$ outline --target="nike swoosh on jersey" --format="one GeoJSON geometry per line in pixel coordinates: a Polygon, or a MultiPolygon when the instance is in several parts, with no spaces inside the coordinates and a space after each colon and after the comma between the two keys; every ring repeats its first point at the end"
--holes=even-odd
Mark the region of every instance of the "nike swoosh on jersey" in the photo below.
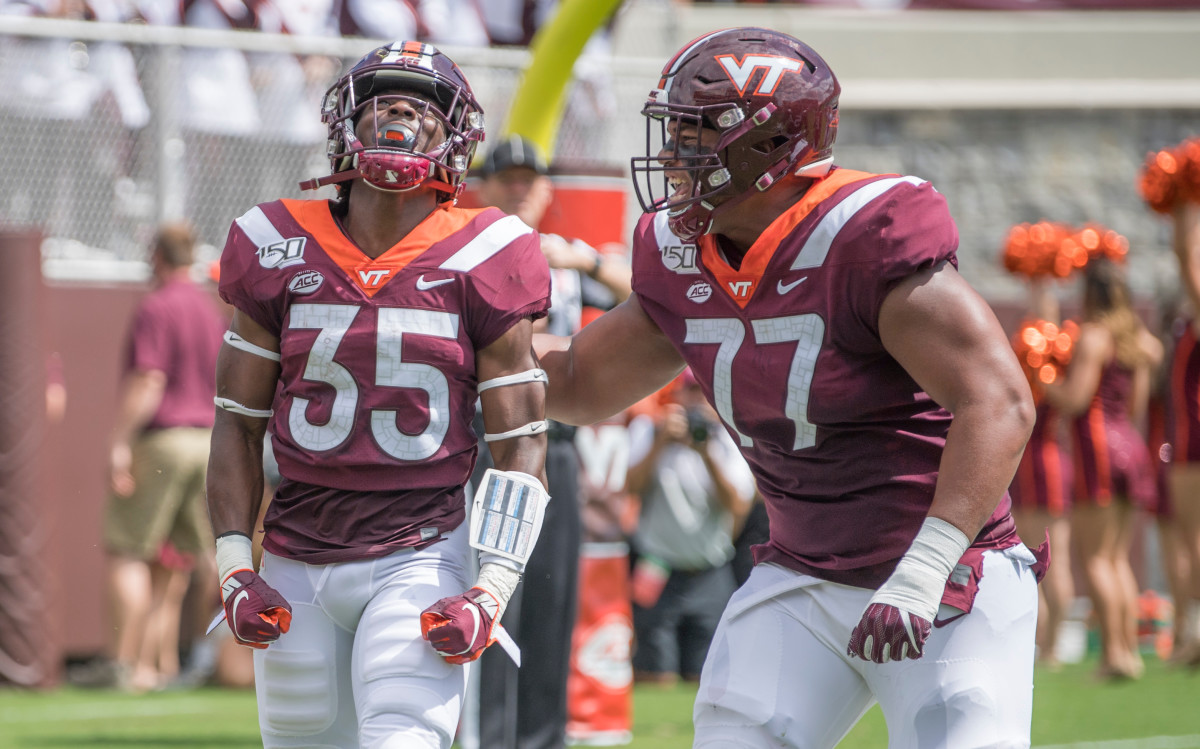
{"type": "Polygon", "coordinates": [[[434,281],[425,281],[423,274],[416,280],[416,288],[422,291],[429,290],[441,285],[453,282],[453,278],[442,279],[434,281]]]}
{"type": "Polygon", "coordinates": [[[778,281],[777,290],[780,295],[786,294],[808,279],[807,275],[793,282],[786,284],[781,280],[778,281]]]}

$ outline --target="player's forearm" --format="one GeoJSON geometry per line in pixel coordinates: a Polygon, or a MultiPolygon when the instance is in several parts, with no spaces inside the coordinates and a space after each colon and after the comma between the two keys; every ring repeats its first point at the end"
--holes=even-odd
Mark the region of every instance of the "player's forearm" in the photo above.
{"type": "Polygon", "coordinates": [[[1013,398],[963,407],[956,411],[943,453],[934,498],[927,515],[945,520],[959,529],[970,539],[974,539],[996,508],[1012,480],[1033,425],[1032,406],[1026,407],[1021,399],[1013,398]]]}
{"type": "Polygon", "coordinates": [[[547,448],[547,441],[545,433],[489,443],[490,451],[495,469],[503,471],[517,471],[537,478],[545,485],[544,467],[547,448]]]}
{"type": "Polygon", "coordinates": [[[206,485],[209,513],[214,533],[218,535],[232,531],[252,535],[264,491],[263,458],[263,439],[265,435],[265,419],[260,424],[248,423],[248,417],[242,417],[218,410],[213,431],[206,485]]]}
{"type": "Polygon", "coordinates": [[[151,421],[161,404],[166,384],[166,376],[162,371],[151,370],[133,372],[126,376],[112,432],[112,440],[114,444],[129,444],[146,425],[151,421]]]}

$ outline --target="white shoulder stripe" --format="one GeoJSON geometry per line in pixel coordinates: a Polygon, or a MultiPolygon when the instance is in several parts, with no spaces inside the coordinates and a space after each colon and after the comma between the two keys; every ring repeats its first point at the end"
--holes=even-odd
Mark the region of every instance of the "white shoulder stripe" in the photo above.
{"type": "Polygon", "coordinates": [[[657,247],[660,248],[681,245],[681,240],[670,230],[668,212],[664,210],[654,214],[652,221],[655,237],[657,247]]]}
{"type": "Polygon", "coordinates": [[[919,185],[926,181],[919,178],[909,176],[885,179],[872,182],[861,187],[841,201],[837,206],[822,218],[809,237],[791,267],[792,270],[815,268],[823,264],[834,240],[842,229],[859,211],[881,195],[900,183],[919,185]]]}
{"type": "Polygon", "coordinates": [[[484,262],[519,237],[534,231],[517,217],[509,215],[493,223],[482,231],[458,251],[439,266],[440,269],[467,272],[484,262]]]}
{"type": "Polygon", "coordinates": [[[262,211],[260,207],[256,206],[237,219],[236,223],[256,247],[262,247],[281,242],[285,239],[262,211]]]}

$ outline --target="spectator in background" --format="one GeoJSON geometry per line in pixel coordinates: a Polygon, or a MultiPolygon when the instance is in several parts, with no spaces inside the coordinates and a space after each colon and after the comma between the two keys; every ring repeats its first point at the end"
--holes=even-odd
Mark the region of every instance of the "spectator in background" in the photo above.
{"type": "Polygon", "coordinates": [[[332,11],[333,21],[339,34],[343,36],[382,39],[429,39],[429,30],[422,20],[419,10],[420,0],[335,0],[332,11]]]}
{"type": "Polygon", "coordinates": [[[632,582],[634,609],[635,645],[633,660],[635,681],[671,684],[680,676],[689,681],[697,681],[722,612],[737,586],[732,564],[734,531],[749,512],[755,489],[751,470],[707,401],[691,370],[686,368],[675,384],[672,399],[657,417],[637,416],[630,424],[630,466],[626,488],[641,498],[641,513],[633,541],[635,563],[632,582]]]}
{"type": "MultiPolygon", "coordinates": [[[[263,120],[252,81],[252,70],[247,56],[242,50],[226,47],[205,47],[189,46],[182,49],[179,62],[180,79],[174,120],[180,124],[184,145],[186,210],[195,222],[201,236],[207,238],[222,236],[230,215],[237,215],[245,205],[255,203],[259,199],[260,184],[246,178],[243,159],[251,153],[249,138],[261,132],[263,120]]],[[[258,28],[257,4],[249,0],[186,0],[181,3],[183,26],[215,30],[253,30],[258,28]]]]}
{"type": "MultiPolygon", "coordinates": [[[[1069,514],[1074,483],[1074,470],[1061,414],[1047,402],[1040,380],[1034,379],[1031,384],[1036,406],[1037,419],[1009,490],[1013,505],[1012,511],[1019,535],[1028,543],[1036,543],[1047,533],[1052,547],[1060,552],[1059,562],[1050,566],[1039,588],[1039,609],[1037,641],[1039,662],[1057,668],[1058,633],[1076,595],[1069,555],[1070,543],[1070,521],[1069,514]]],[[[1060,324],[1059,304],[1042,276],[1029,279],[1030,304],[1028,314],[1035,319],[1060,324]]]]}
{"type": "MultiPolygon", "coordinates": [[[[579,458],[574,441],[575,428],[550,421],[545,472],[553,500],[547,508],[542,537],[527,566],[523,580],[510,602],[505,623],[519,645],[538,654],[517,669],[501,652],[485,653],[481,660],[479,744],[490,749],[550,749],[564,746],[567,715],[566,688],[576,610],[579,550],[581,538],[579,458]]],[[[630,270],[622,260],[605,257],[581,240],[569,240],[554,234],[540,234],[541,249],[551,269],[551,310],[534,328],[567,336],[581,329],[583,306],[606,309],[630,295],[630,270]]],[[[496,206],[537,230],[553,200],[553,186],[546,162],[533,142],[517,134],[499,140],[489,151],[482,166],[478,197],[483,205],[496,206]]],[[[474,474],[478,478],[489,465],[482,453],[474,474]]]]}
{"type": "Polygon", "coordinates": [[[204,485],[213,417],[214,371],[225,320],[209,293],[191,281],[190,275],[195,239],[190,225],[170,224],[160,227],[150,260],[156,288],[138,304],[126,341],[126,362],[110,450],[110,496],[105,514],[104,539],[110,558],[110,583],[116,636],[114,657],[119,685],[137,692],[164,686],[178,673],[179,626],[182,603],[195,554],[211,554],[212,534],[204,504],[204,485]]]}
{"type": "MultiPolygon", "coordinates": [[[[125,46],[116,42],[82,41],[65,38],[3,38],[0,42],[0,107],[4,116],[6,143],[29,144],[40,138],[56,147],[40,150],[38,168],[28,170],[21,180],[7,180],[0,187],[0,200],[9,219],[43,226],[52,236],[84,239],[91,218],[120,212],[113,184],[123,184],[134,165],[136,132],[150,123],[150,114],[132,52],[125,46]]],[[[136,17],[123,3],[106,0],[31,0],[27,2],[0,4],[0,16],[17,15],[68,20],[128,21],[136,17]]]]}
{"type": "MultiPolygon", "coordinates": [[[[273,194],[281,184],[295,193],[301,181],[322,173],[326,166],[324,154],[318,146],[326,136],[325,127],[310,114],[320,109],[322,96],[340,72],[340,60],[325,55],[299,55],[283,52],[250,54],[249,61],[261,122],[257,145],[262,161],[257,173],[257,195],[273,194]]],[[[256,28],[263,32],[311,37],[336,35],[332,0],[300,2],[274,1],[257,5],[256,28]]],[[[385,35],[377,38],[408,38],[385,35]]]]}
{"type": "Polygon", "coordinates": [[[1107,258],[1093,258],[1084,269],[1083,319],[1067,373],[1061,381],[1043,385],[1046,402],[1072,421],[1073,447],[1077,469],[1071,524],[1075,545],[1079,552],[1100,632],[1101,646],[1100,677],[1121,679],[1138,678],[1143,669],[1137,641],[1138,587],[1129,559],[1135,508],[1151,506],[1155,493],[1154,476],[1146,441],[1136,426],[1145,417],[1152,371],[1162,360],[1162,344],[1146,329],[1131,306],[1131,295],[1121,269],[1107,258]]]}
{"type": "Polygon", "coordinates": [[[1170,368],[1166,432],[1170,446],[1168,486],[1186,559],[1185,575],[1187,579],[1180,586],[1191,595],[1174,603],[1185,617],[1180,623],[1183,631],[1176,635],[1180,651],[1175,658],[1195,666],[1200,664],[1200,344],[1200,203],[1183,200],[1176,205],[1173,214],[1173,247],[1178,263],[1184,295],[1190,310],[1173,325],[1173,354],[1170,368]]]}

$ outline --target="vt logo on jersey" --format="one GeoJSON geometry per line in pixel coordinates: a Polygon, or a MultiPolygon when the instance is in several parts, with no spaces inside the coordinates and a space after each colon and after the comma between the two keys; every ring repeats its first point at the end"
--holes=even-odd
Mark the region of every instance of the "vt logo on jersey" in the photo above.
{"type": "Polygon", "coordinates": [[[775,55],[767,55],[747,54],[739,62],[734,55],[719,55],[715,58],[721,65],[729,77],[738,88],[740,96],[745,94],[755,71],[762,70],[763,74],[753,94],[768,96],[773,94],[784,73],[797,73],[806,66],[802,60],[775,55]]]}
{"type": "Polygon", "coordinates": [[[740,280],[738,281],[731,281],[727,282],[731,295],[736,299],[744,299],[748,298],[753,294],[754,282],[750,280],[740,280]]]}
{"type": "Polygon", "coordinates": [[[388,275],[392,272],[391,269],[368,269],[370,270],[359,269],[357,272],[360,284],[364,289],[369,288],[377,288],[387,279],[388,275]]]}
{"type": "Polygon", "coordinates": [[[303,258],[306,238],[302,237],[293,237],[271,244],[259,247],[257,251],[260,265],[265,268],[282,268],[304,262],[303,258]]]}

